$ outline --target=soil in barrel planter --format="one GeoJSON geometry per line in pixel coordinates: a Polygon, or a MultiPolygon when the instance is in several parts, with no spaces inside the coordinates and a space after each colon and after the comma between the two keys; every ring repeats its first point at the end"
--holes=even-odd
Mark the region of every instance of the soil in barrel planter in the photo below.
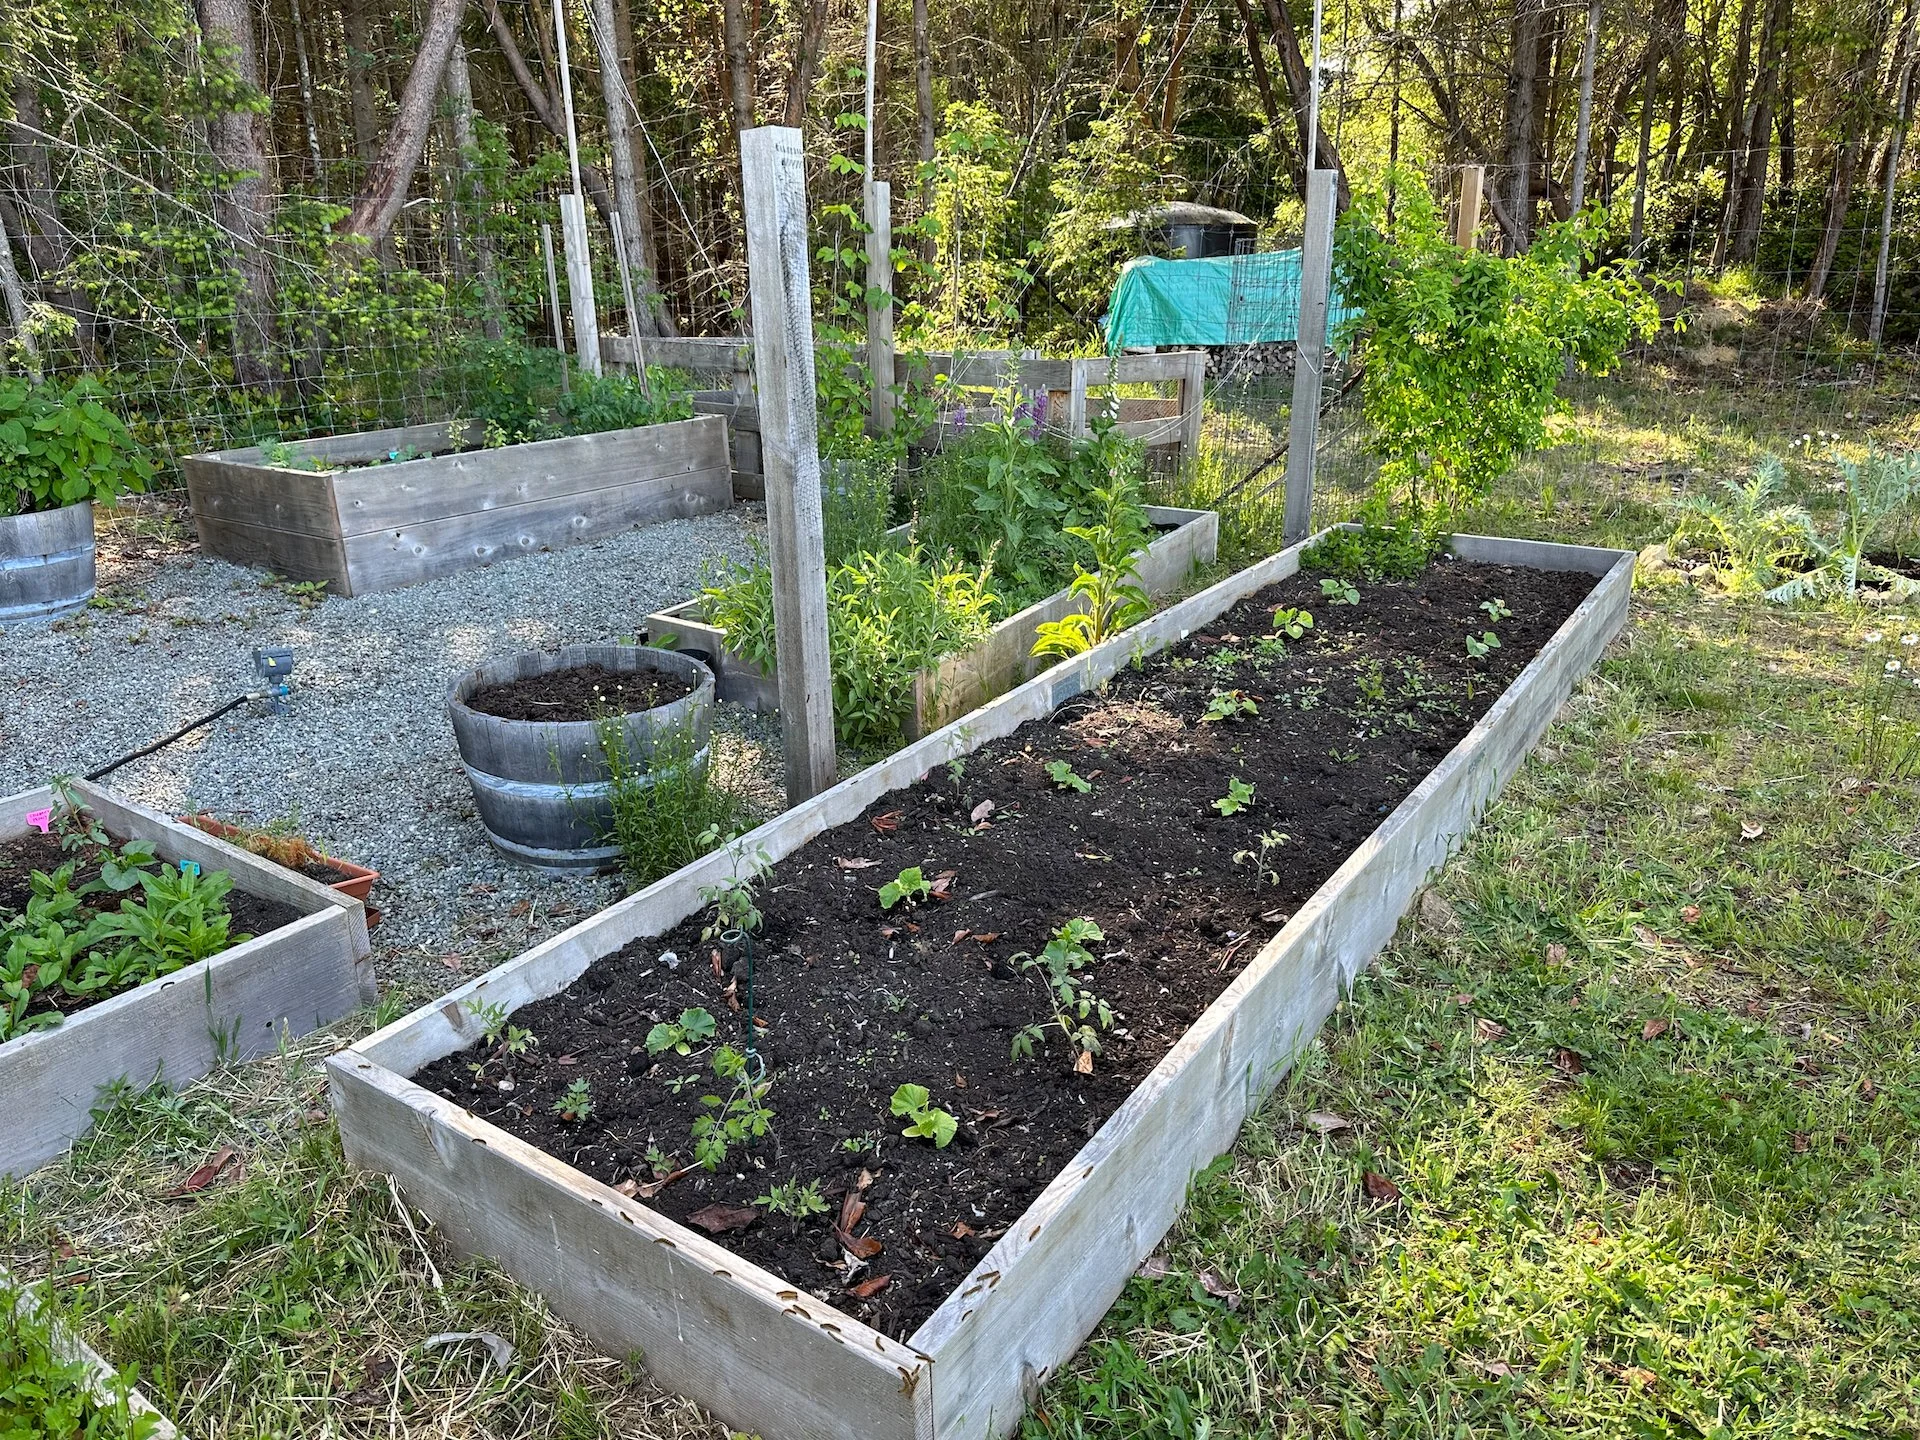
{"type": "Polygon", "coordinates": [[[615,672],[596,664],[586,664],[484,687],[469,695],[464,703],[475,711],[511,721],[587,722],[605,714],[634,713],[670,704],[693,693],[697,685],[680,675],[657,671],[615,672]]]}
{"type": "Polygon", "coordinates": [[[702,941],[703,916],[595,963],[567,991],[514,1012],[517,1029],[425,1067],[418,1082],[678,1220],[714,1229],[728,1248],[899,1339],[912,1334],[1281,926],[1468,731],[1591,589],[1593,577],[1439,561],[1414,582],[1362,585],[1358,605],[1328,605],[1314,576],[1296,576],[1247,600],[1183,643],[874,805],[774,867],[756,890],[764,921],[750,962],[744,945],[702,941]],[[773,1118],[764,1138],[732,1146],[714,1169],[694,1166],[693,1126],[736,1092],[712,1071],[713,1042],[650,1056],[648,1031],[691,1008],[710,1013],[720,1042],[743,1047],[749,1008],[773,1118]],[[1044,970],[1028,964],[1074,918],[1101,928],[1074,980],[1113,1013],[1088,1059],[1061,1028],[1044,970]],[[905,1136],[889,1102],[900,1084],[920,1085],[959,1125],[950,1145],[905,1136]],[[817,1186],[825,1208],[797,1219],[773,1213],[763,1199],[780,1185],[817,1186]],[[882,909],[877,887],[916,866],[932,893],[882,909]],[[1275,607],[1308,608],[1316,623],[1300,640],[1274,641],[1275,607]],[[1464,643],[1491,628],[1501,645],[1476,660],[1464,643]],[[563,1098],[578,1081],[591,1101],[585,1118],[563,1098]],[[1031,1056],[1014,1058],[1015,1037],[1033,1025],[1031,1056]]]}
{"type": "MultiPolygon", "coordinates": [[[[0,843],[0,921],[23,911],[32,895],[31,876],[37,871],[50,875],[74,856],[63,849],[61,837],[33,831],[0,843]]],[[[230,935],[260,936],[300,920],[302,912],[283,901],[255,895],[240,888],[237,882],[225,897],[230,935]]],[[[43,995],[32,1009],[56,1009],[69,1016],[110,997],[114,992],[72,996],[58,992],[43,995]]],[[[83,859],[73,878],[74,889],[99,877],[100,866],[83,859]]],[[[122,895],[103,892],[87,898],[92,909],[117,910],[122,895]]],[[[137,886],[123,894],[137,901],[143,893],[137,886]]],[[[109,836],[115,848],[125,843],[124,836],[109,836]]]]}

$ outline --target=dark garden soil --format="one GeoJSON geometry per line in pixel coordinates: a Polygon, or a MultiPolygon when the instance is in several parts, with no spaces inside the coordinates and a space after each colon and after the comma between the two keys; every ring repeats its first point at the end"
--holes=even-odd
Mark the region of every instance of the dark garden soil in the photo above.
{"type": "MultiPolygon", "coordinates": [[[[72,857],[62,849],[60,836],[34,832],[0,843],[0,918],[23,911],[31,895],[31,875],[36,871],[50,874],[72,857]]],[[[299,920],[302,913],[286,902],[255,895],[236,886],[225,897],[230,918],[229,935],[260,936],[299,920]]],[[[108,994],[81,996],[57,995],[44,997],[52,1007],[71,1015],[112,996],[108,994]]],[[[99,866],[85,863],[77,868],[73,883],[77,886],[98,877],[99,866]]],[[[105,894],[89,897],[100,909],[117,909],[119,897],[105,894]]],[[[123,844],[124,837],[115,836],[114,845],[123,844]]],[[[141,893],[137,888],[128,894],[137,899],[141,893]]]]}
{"type": "Polygon", "coordinates": [[[692,694],[696,686],[680,676],[655,671],[613,672],[595,663],[555,671],[484,688],[467,697],[465,703],[473,710],[500,718],[525,721],[580,722],[608,713],[633,713],[666,705],[692,694]]]}
{"type": "Polygon", "coordinates": [[[518,1057],[485,1042],[422,1070],[418,1082],[678,1220],[717,1229],[728,1248],[900,1339],[910,1335],[1301,904],[1458,741],[1588,593],[1592,578],[1440,561],[1414,583],[1365,585],[1357,607],[1325,604],[1317,577],[1297,576],[1243,603],[1183,644],[877,804],[776,866],[763,884],[751,1000],[774,1118],[768,1135],[658,1188],[660,1178],[691,1162],[690,1129],[705,1096],[728,1097],[703,1048],[656,1063],[643,1048],[650,1026],[702,1006],[734,1044],[745,1031],[749,963],[738,947],[702,942],[700,918],[594,964],[567,992],[520,1009],[511,1020],[534,1038],[518,1057]],[[1041,974],[1020,964],[1069,918],[1086,916],[1105,930],[1080,978],[1118,1014],[1087,1074],[1058,1028],[1021,1061],[1009,1057],[1014,1034],[1054,1013],[1041,974]],[[961,1121],[949,1148],[905,1137],[888,1101],[908,1081],[961,1121]],[[820,1182],[828,1209],[796,1223],[759,1202],[778,1182],[820,1182]],[[935,897],[883,912],[876,887],[914,865],[937,887],[935,897]],[[1310,608],[1317,623],[1303,640],[1261,652],[1276,605],[1310,608]],[[586,1082],[594,1110],[582,1123],[557,1115],[555,1103],[573,1081],[586,1082]],[[1258,713],[1203,721],[1214,695],[1242,690],[1258,713]],[[1483,661],[1469,661],[1463,641],[1493,627],[1502,644],[1483,661]],[[1254,787],[1244,812],[1218,813],[1232,779],[1254,787]],[[1092,791],[1061,787],[1044,767],[1064,760],[1092,791]],[[1480,607],[1497,596],[1513,613],[1494,624],[1480,607]]]}
{"type": "Polygon", "coordinates": [[[321,860],[310,860],[301,864],[298,868],[299,873],[322,884],[331,885],[353,879],[351,874],[321,860]]]}

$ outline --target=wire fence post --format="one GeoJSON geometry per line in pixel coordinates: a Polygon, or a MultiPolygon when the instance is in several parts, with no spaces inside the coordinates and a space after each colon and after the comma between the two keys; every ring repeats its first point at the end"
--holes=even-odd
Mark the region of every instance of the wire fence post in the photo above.
{"type": "Polygon", "coordinates": [[[872,180],[866,187],[867,234],[866,239],[866,283],[867,355],[870,379],[869,431],[876,436],[890,433],[894,427],[894,393],[895,372],[893,301],[893,271],[891,251],[890,183],[872,180]]]}
{"type": "Polygon", "coordinates": [[[837,769],[828,629],[823,523],[802,132],[787,127],[762,127],[742,132],[741,147],[753,339],[753,364],[758,393],[775,618],[775,652],[788,804],[793,806],[833,785],[837,769]]]}
{"type": "Polygon", "coordinates": [[[551,312],[555,346],[560,358],[562,394],[570,391],[568,356],[555,265],[551,226],[543,221],[540,226],[549,301],[551,312]]]}
{"type": "Polygon", "coordinates": [[[1292,401],[1289,429],[1283,538],[1289,545],[1305,537],[1311,528],[1319,415],[1325,365],[1325,343],[1331,274],[1332,242],[1338,171],[1317,169],[1308,170],[1292,401]]]}

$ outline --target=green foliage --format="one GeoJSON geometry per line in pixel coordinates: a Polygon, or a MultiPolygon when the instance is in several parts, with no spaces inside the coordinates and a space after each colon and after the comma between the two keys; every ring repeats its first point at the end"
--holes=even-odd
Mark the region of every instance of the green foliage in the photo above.
{"type": "Polygon", "coordinates": [[[1077,773],[1069,762],[1064,760],[1054,760],[1046,763],[1044,767],[1046,773],[1056,788],[1086,794],[1091,794],[1094,788],[1091,782],[1077,773]]]}
{"type": "Polygon", "coordinates": [[[1080,972],[1094,960],[1086,945],[1105,938],[1103,930],[1089,918],[1075,917],[1057,929],[1039,956],[1024,954],[1016,956],[1025,972],[1042,971],[1052,1004],[1047,1018],[1018,1030],[1011,1044],[1012,1059],[1027,1058],[1050,1031],[1058,1029],[1075,1053],[1075,1069],[1083,1074],[1091,1070],[1092,1056],[1101,1052],[1100,1031],[1111,1030],[1116,1012],[1081,981],[1080,972]]]}
{"type": "Polygon", "coordinates": [[[703,1008],[696,1007],[683,1010],[677,1020],[662,1022],[653,1026],[646,1037],[645,1046],[649,1055],[657,1056],[669,1050],[680,1056],[688,1056],[694,1047],[712,1039],[716,1032],[716,1022],[710,1012],[703,1008]]]}
{"type": "Polygon", "coordinates": [[[1335,529],[1301,553],[1301,565],[1304,570],[1330,572],[1333,576],[1375,582],[1385,579],[1413,580],[1427,567],[1441,542],[1440,537],[1428,535],[1407,520],[1389,526],[1376,520],[1364,521],[1358,529],[1335,529]]]}
{"type": "Polygon", "coordinates": [[[731,1149],[768,1134],[775,1112],[763,1103],[772,1082],[750,1075],[747,1057],[731,1046],[720,1046],[712,1056],[711,1067],[716,1077],[733,1083],[726,1096],[708,1095],[699,1099],[706,1112],[696,1117],[691,1126],[692,1147],[695,1163],[713,1172],[724,1161],[731,1149]]]}
{"type": "Polygon", "coordinates": [[[103,998],[154,980],[214,955],[250,937],[232,934],[225,900],[233,881],[225,872],[193,873],[159,865],[144,841],[113,849],[107,836],[87,817],[69,812],[60,821],[69,858],[51,873],[35,872],[30,876],[31,894],[21,912],[0,912],[0,1039],[62,1023],[55,999],[88,1000],[103,998]],[[85,870],[96,871],[92,879],[77,878],[85,870]]]}
{"type": "Polygon", "coordinates": [[[1871,651],[1868,673],[1853,708],[1847,758],[1862,778],[1881,784],[1895,784],[1920,778],[1920,633],[1910,632],[1883,640],[1881,632],[1871,631],[1865,637],[1869,644],[1881,648],[1871,651]]]}
{"type": "Polygon", "coordinates": [[[1323,597],[1329,605],[1353,606],[1359,604],[1359,591],[1345,579],[1330,577],[1321,580],[1320,586],[1323,597]]]}
{"type": "Polygon", "coordinates": [[[1723,583],[1733,592],[1771,591],[1809,554],[1815,542],[1811,517],[1802,506],[1780,502],[1785,486],[1785,468],[1777,456],[1765,456],[1744,482],[1723,476],[1718,491],[1686,496],[1671,509],[1675,525],[1667,544],[1676,553],[1700,552],[1712,556],[1723,583]]]}
{"type": "Polygon", "coordinates": [[[1071,141],[1052,169],[1049,183],[1054,209],[1047,222],[1043,249],[1045,270],[1051,294],[1069,312],[1069,336],[1090,332],[1106,306],[1122,264],[1144,251],[1138,228],[1121,223],[1173,195],[1172,152],[1165,138],[1150,126],[1139,107],[1122,103],[1109,117],[1093,120],[1084,134],[1071,141]]]}
{"type": "Polygon", "coordinates": [[[906,1138],[930,1138],[937,1149],[944,1149],[957,1134],[958,1122],[955,1116],[943,1109],[931,1106],[928,1088],[906,1082],[896,1089],[890,1100],[890,1111],[895,1116],[907,1119],[909,1123],[901,1132],[906,1138]]]}
{"type": "Polygon", "coordinates": [[[590,434],[644,426],[689,418],[694,413],[685,375],[659,367],[648,367],[646,387],[631,373],[581,374],[573,378],[570,390],[560,396],[556,407],[558,427],[566,434],[590,434]]]}
{"type": "Polygon", "coordinates": [[[1251,807],[1255,789],[1253,785],[1236,778],[1229,778],[1227,795],[1211,802],[1211,807],[1224,817],[1240,813],[1251,807]]]}
{"type": "Polygon", "coordinates": [[[0,517],[50,510],[85,501],[108,502],[127,492],[144,490],[154,466],[118,417],[101,403],[108,393],[98,381],[85,375],[70,382],[0,375],[0,517]]]}
{"type": "Polygon", "coordinates": [[[1498,635],[1493,630],[1486,630],[1478,636],[1470,633],[1465,637],[1465,650],[1470,660],[1483,660],[1501,645],[1498,635]]]}
{"type": "Polygon", "coordinates": [[[757,850],[749,859],[747,873],[734,876],[717,885],[701,888],[701,897],[707,908],[707,921],[702,931],[702,941],[708,941],[732,934],[749,935],[760,931],[764,918],[756,903],[757,886],[769,874],[770,864],[764,851],[757,850]]]}
{"type": "Polygon", "coordinates": [[[1556,392],[1568,358],[1593,375],[1611,371],[1628,343],[1656,333],[1659,307],[1626,265],[1595,263],[1606,232],[1596,211],[1541,229],[1527,253],[1510,259],[1452,244],[1440,209],[1416,178],[1396,175],[1396,217],[1389,240],[1383,192],[1363,189],[1338,224],[1335,248],[1337,286],[1355,312],[1340,337],[1364,351],[1363,407],[1369,424],[1368,448],[1382,460],[1373,503],[1374,519],[1395,511],[1428,533],[1445,532],[1460,509],[1485,497],[1496,479],[1547,439],[1546,418],[1564,408],[1556,392]]]}
{"type": "Polygon", "coordinates": [[[1254,698],[1239,689],[1214,691],[1201,718],[1201,723],[1221,722],[1238,719],[1241,715],[1253,715],[1258,713],[1258,705],[1254,698]]]}
{"type": "Polygon", "coordinates": [[[595,721],[595,733],[609,767],[608,796],[612,818],[607,841],[619,848],[621,868],[628,883],[637,890],[675,871],[733,838],[746,824],[746,808],[741,798],[714,778],[710,758],[697,754],[695,737],[689,729],[655,730],[652,751],[643,761],[631,754],[622,716],[603,716],[595,721]]]}
{"type": "MultiPolygon", "coordinates": [[[[906,549],[860,553],[828,571],[828,624],[837,735],[854,746],[885,746],[896,740],[913,704],[913,677],[941,657],[977,642],[990,629],[993,598],[985,573],[966,568],[948,558],[933,560],[917,544],[906,549]]],[[[744,571],[734,570],[706,591],[707,619],[725,632],[729,649],[770,673],[775,667],[771,573],[758,563],[744,571]]]]}
{"type": "Polygon", "coordinates": [[[754,1203],[767,1209],[770,1213],[783,1216],[797,1223],[814,1216],[828,1213],[830,1207],[822,1192],[819,1180],[810,1180],[803,1185],[794,1177],[788,1181],[773,1185],[767,1193],[757,1197],[754,1203]]]}
{"type": "Polygon", "coordinates": [[[927,324],[938,332],[993,334],[1009,328],[1018,321],[1017,295],[1033,278],[1020,257],[1023,249],[1013,233],[1016,208],[1014,170],[1019,151],[999,111],[990,104],[957,100],[946,107],[933,161],[923,169],[930,204],[922,228],[934,244],[936,285],[924,302],[927,324]]]}
{"type": "Polygon", "coordinates": [[[897,462],[890,447],[863,436],[842,441],[837,449],[844,453],[822,456],[823,533],[826,564],[831,567],[844,563],[856,556],[884,549],[891,516],[897,462]]]}
{"type": "Polygon", "coordinates": [[[929,897],[932,892],[932,883],[923,875],[921,867],[903,868],[895,878],[886,882],[876,889],[882,910],[890,910],[897,904],[905,903],[909,907],[929,897]]]}
{"type": "Polygon", "coordinates": [[[588,1082],[583,1078],[575,1078],[552,1106],[553,1113],[566,1122],[577,1124],[582,1123],[593,1116],[594,1108],[588,1082]]]}
{"type": "Polygon", "coordinates": [[[1833,594],[1850,601],[1858,601],[1863,580],[1882,590],[1892,602],[1903,602],[1920,595],[1920,581],[1867,559],[1867,553],[1877,543],[1884,543],[1889,523],[1920,505],[1920,454],[1897,456],[1871,449],[1863,462],[1836,455],[1843,478],[1843,503],[1833,531],[1826,535],[1810,523],[1804,536],[1810,566],[1806,571],[1768,590],[1768,599],[1784,603],[1833,594]]]}
{"type": "Polygon", "coordinates": [[[1086,652],[1151,612],[1151,602],[1144,589],[1134,582],[1140,556],[1150,537],[1144,525],[1144,512],[1131,488],[1117,486],[1095,490],[1092,497],[1099,509],[1099,520],[1093,525],[1067,527],[1067,533],[1088,542],[1094,569],[1079,568],[1070,588],[1086,607],[1058,621],[1038,624],[1032,655],[1066,659],[1086,652]]]}
{"type": "Polygon", "coordinates": [[[156,1432],[159,1420],[151,1412],[133,1410],[129,1398],[135,1384],[133,1377],[116,1373],[106,1380],[103,1397],[95,1394],[88,1365],[68,1352],[54,1334],[55,1296],[49,1284],[23,1288],[0,1282],[0,1436],[8,1440],[145,1440],[156,1432]]]}

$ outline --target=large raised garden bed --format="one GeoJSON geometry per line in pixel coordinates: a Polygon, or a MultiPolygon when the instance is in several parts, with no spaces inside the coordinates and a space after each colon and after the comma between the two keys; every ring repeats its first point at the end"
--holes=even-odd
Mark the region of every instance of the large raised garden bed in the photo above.
{"type": "Polygon", "coordinates": [[[714,415],[694,419],[485,449],[479,422],[426,425],[303,441],[277,448],[271,461],[259,445],[182,458],[200,542],[208,552],[242,564],[265,566],[293,580],[326,582],[330,594],[349,596],[393,589],[519,555],[576,544],[646,524],[722,511],[733,501],[725,421],[714,415]]]}
{"type": "MultiPolygon", "coordinates": [[[[973,710],[1035,675],[1047,662],[1030,654],[1041,626],[1084,608],[1085,602],[1065,588],[1001,621],[975,647],[947,656],[913,678],[913,708],[903,728],[908,739],[916,739],[973,710]]],[[[777,677],[727,649],[724,632],[699,618],[704,601],[698,597],[647,616],[646,629],[650,642],[661,643],[669,636],[675,649],[700,653],[715,672],[719,698],[770,712],[778,707],[777,677]]],[[[1149,522],[1161,531],[1141,556],[1137,582],[1155,599],[1176,591],[1199,569],[1212,564],[1217,555],[1218,517],[1213,511],[1148,506],[1149,522]]],[[[911,537],[911,525],[888,532],[903,544],[911,537]]]]}
{"type": "MultiPolygon", "coordinates": [[[[8,1119],[0,1128],[0,1174],[22,1175],[59,1154],[88,1130],[101,1095],[119,1084],[182,1086],[220,1064],[274,1051],[286,1037],[304,1035],[377,998],[362,904],[324,885],[92,784],[76,781],[71,790],[115,841],[146,840],[164,863],[188,862],[232,875],[234,931],[256,937],[157,979],[75,1010],[54,1028],[34,1030],[0,1043],[0,1095],[6,1098],[8,1119]]],[[[57,805],[51,788],[0,798],[0,846],[38,833],[27,817],[57,805]]]]}
{"type": "MultiPolygon", "coordinates": [[[[1172,607],[1082,658],[1068,662],[329,1060],[333,1099],[350,1159],[393,1175],[457,1246],[494,1258],[615,1355],[642,1351],[657,1381],[699,1400],[730,1425],[767,1435],[969,1439],[1012,1431],[1034,1390],[1073,1353],[1177,1215],[1191,1175],[1228,1147],[1247,1113],[1285,1072],[1625,621],[1634,557],[1623,552],[1458,536],[1455,562],[1404,590],[1365,586],[1359,607],[1326,607],[1290,549],[1172,607]],[[699,927],[711,888],[744,871],[757,851],[770,859],[757,995],[777,1114],[768,1140],[664,1186],[647,1144],[685,1149],[685,1134],[639,1037],[697,998],[731,1028],[724,996],[741,992],[740,963],[710,965],[699,927]],[[1108,931],[1090,978],[1122,1014],[1088,1074],[1067,1063],[1057,1035],[1016,1066],[1005,1042],[1044,1003],[1015,963],[1069,915],[1094,918],[1108,931]],[[887,1102],[897,1078],[923,1083],[962,1123],[951,1149],[900,1139],[887,1102]],[[813,1175],[825,1181],[828,1214],[793,1232],[753,1203],[760,1190],[813,1175]],[[1320,615],[1319,645],[1296,644],[1275,664],[1252,659],[1273,606],[1307,603],[1320,615]],[[916,911],[883,915],[873,887],[909,864],[957,873],[916,911]],[[1460,642],[1494,597],[1513,607],[1494,658],[1468,661],[1460,642]],[[1208,722],[1195,713],[1204,695],[1225,689],[1256,699],[1259,714],[1208,722]],[[503,1011],[538,1039],[518,1056],[478,1043],[503,1011]],[[575,1078],[592,1086],[597,1119],[566,1121],[553,1106],[575,1078]],[[1215,815],[1237,776],[1255,783],[1249,815],[1215,815]],[[723,1242],[690,1227],[760,1209],[723,1242]],[[1095,790],[1063,789],[1045,762],[1065,759],[1095,790]],[[1271,855],[1232,856],[1267,829],[1285,835],[1271,855]],[[870,1258],[849,1274],[849,1240],[870,1258]]],[[[665,1079],[701,1067],[667,1058],[665,1079]]]]}

